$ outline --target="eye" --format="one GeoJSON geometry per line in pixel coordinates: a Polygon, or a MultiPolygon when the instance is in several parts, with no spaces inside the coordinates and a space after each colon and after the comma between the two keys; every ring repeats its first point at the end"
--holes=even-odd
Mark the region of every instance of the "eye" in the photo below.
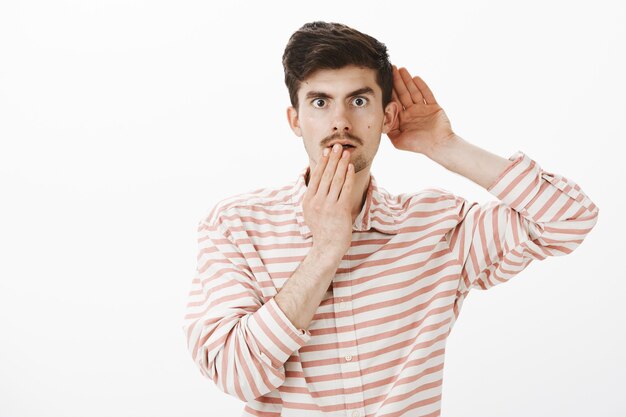
{"type": "Polygon", "coordinates": [[[325,99],[319,98],[317,98],[313,100],[312,101],[313,106],[318,108],[322,108],[324,107],[326,103],[325,99]]]}
{"type": "Polygon", "coordinates": [[[353,104],[357,107],[364,107],[367,105],[368,101],[368,99],[364,97],[355,97],[353,100],[353,104]]]}

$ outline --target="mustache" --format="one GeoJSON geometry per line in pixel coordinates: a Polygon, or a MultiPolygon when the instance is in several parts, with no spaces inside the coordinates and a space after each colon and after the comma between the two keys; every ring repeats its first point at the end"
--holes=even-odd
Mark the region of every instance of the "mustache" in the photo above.
{"type": "Polygon", "coordinates": [[[322,143],[323,147],[326,147],[331,141],[348,139],[353,141],[359,144],[360,146],[363,143],[361,139],[355,136],[348,132],[346,132],[342,134],[338,133],[335,133],[323,139],[321,143],[322,143]]]}

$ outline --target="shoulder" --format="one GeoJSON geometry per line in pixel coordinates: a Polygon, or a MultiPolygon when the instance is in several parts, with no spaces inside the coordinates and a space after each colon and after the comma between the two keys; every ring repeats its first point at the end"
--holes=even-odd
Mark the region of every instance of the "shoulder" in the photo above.
{"type": "Polygon", "coordinates": [[[215,227],[244,215],[254,215],[254,213],[269,213],[283,209],[287,206],[293,207],[292,197],[293,185],[289,185],[261,188],[239,193],[219,200],[213,207],[209,208],[201,218],[200,223],[210,226],[215,227]]]}
{"type": "Polygon", "coordinates": [[[384,200],[389,209],[398,213],[410,211],[423,211],[444,210],[448,209],[455,210],[460,206],[466,203],[465,199],[447,190],[440,188],[428,188],[417,191],[393,195],[383,188],[378,187],[379,197],[384,200]]]}

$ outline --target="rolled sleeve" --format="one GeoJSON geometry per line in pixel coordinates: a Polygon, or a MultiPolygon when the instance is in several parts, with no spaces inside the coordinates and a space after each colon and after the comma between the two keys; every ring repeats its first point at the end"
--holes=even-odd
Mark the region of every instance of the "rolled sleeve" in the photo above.
{"type": "Polygon", "coordinates": [[[578,247],[597,222],[598,208],[576,183],[560,175],[544,171],[539,164],[520,150],[509,158],[512,162],[508,165],[487,190],[500,200],[483,204],[471,203],[461,199],[460,216],[462,220],[454,232],[454,240],[460,242],[457,248],[459,259],[463,266],[459,290],[462,294],[472,287],[487,289],[508,280],[523,270],[533,260],[542,260],[548,257],[568,254],[578,247]]]}
{"type": "Polygon", "coordinates": [[[256,335],[256,339],[264,354],[274,359],[274,366],[281,365],[297,350],[303,346],[310,340],[311,336],[309,330],[297,329],[280,308],[273,297],[253,314],[248,323],[251,332],[256,335]]]}
{"type": "Polygon", "coordinates": [[[212,379],[221,390],[245,401],[259,397],[279,387],[285,380],[284,364],[293,353],[309,341],[310,333],[296,329],[280,309],[273,298],[265,302],[259,285],[243,254],[224,225],[200,222],[198,228],[198,241],[199,247],[197,273],[193,280],[183,324],[183,328],[192,357],[202,374],[212,379]]]}

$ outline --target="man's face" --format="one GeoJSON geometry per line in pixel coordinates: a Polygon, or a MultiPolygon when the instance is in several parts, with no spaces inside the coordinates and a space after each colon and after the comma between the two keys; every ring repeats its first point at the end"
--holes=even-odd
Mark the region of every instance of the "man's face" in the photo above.
{"type": "Polygon", "coordinates": [[[303,81],[298,91],[298,112],[292,107],[288,108],[288,116],[291,128],[297,136],[301,136],[310,161],[311,170],[314,169],[321,157],[323,150],[336,142],[348,144],[347,149],[351,152],[350,159],[354,165],[356,173],[363,170],[367,174],[379,146],[382,133],[387,133],[392,125],[397,109],[395,103],[390,103],[384,112],[382,106],[382,92],[375,79],[376,73],[373,69],[348,66],[340,69],[324,69],[316,71],[303,81]]]}

